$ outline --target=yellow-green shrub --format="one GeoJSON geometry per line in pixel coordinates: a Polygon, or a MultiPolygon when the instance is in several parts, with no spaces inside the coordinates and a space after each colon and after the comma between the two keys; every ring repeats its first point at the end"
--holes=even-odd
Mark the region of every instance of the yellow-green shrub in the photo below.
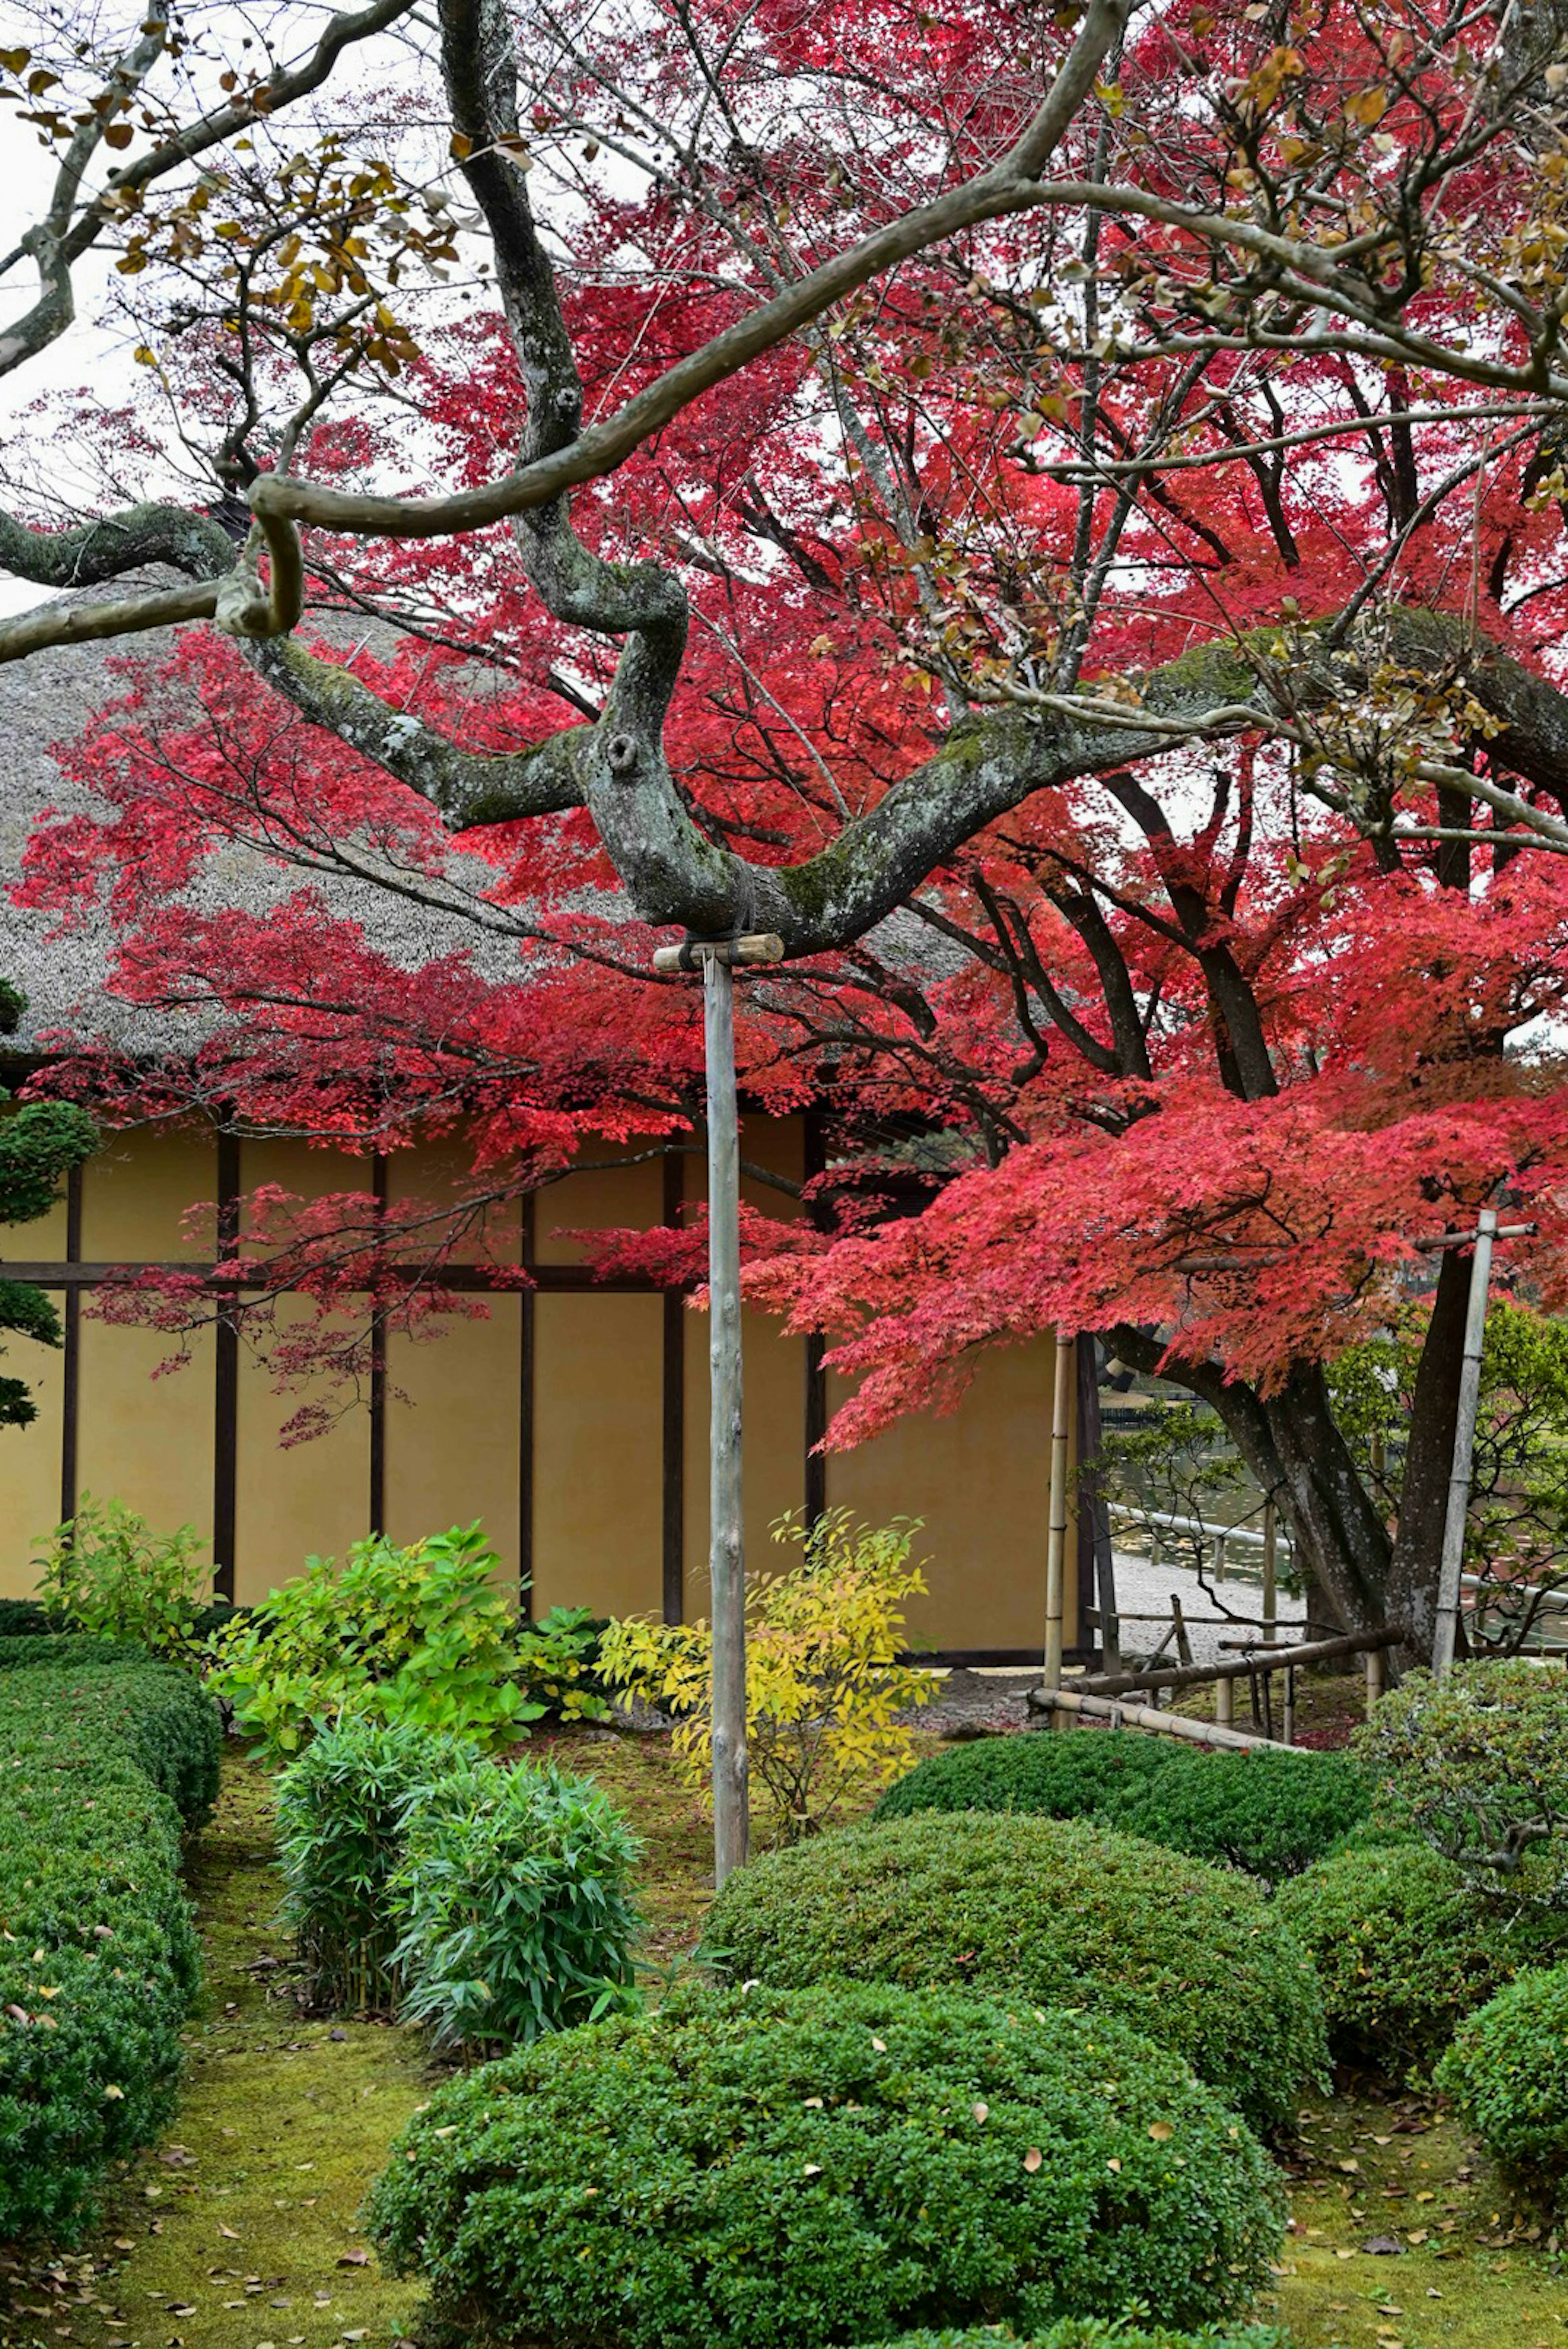
{"type": "MultiPolygon", "coordinates": [[[[920,1569],[908,1561],[917,1525],[911,1520],[871,1529],[838,1509],[810,1528],[789,1517],[774,1528],[774,1540],[799,1547],[799,1560],[782,1572],[757,1577],[747,1592],[748,1737],[754,1785],[761,1792],[775,1842],[794,1843],[830,1820],[848,1790],[888,1781],[911,1765],[913,1744],[895,1716],[929,1700],[936,1685],[930,1672],[899,1661],[904,1640],[904,1603],[926,1589],[920,1569]]],[[[676,1715],[675,1752],[691,1785],[706,1792],[711,1767],[712,1631],[707,1622],[670,1626],[631,1617],[611,1624],[602,1644],[598,1668],[603,1681],[676,1715]]]]}

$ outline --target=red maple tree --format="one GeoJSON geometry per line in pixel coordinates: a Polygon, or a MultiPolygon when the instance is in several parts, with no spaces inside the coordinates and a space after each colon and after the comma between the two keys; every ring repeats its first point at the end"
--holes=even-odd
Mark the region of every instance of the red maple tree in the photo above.
{"type": "MultiPolygon", "coordinates": [[[[701,1041],[685,987],[649,975],[662,923],[779,926],[792,959],[745,992],[742,1084],[765,1107],[814,1106],[831,1139],[805,1229],[752,1231],[753,1293],[833,1337],[860,1382],[841,1437],[959,1388],[977,1350],[1066,1321],[1203,1395],[1294,1519],[1300,1551],[1346,1626],[1401,1619],[1426,1644],[1451,1437],[1466,1257],[1441,1255],[1397,1526],[1363,1487],[1332,1415],[1324,1366],[1430,1266],[1418,1248],[1506,1195],[1539,1226],[1514,1261],[1543,1306],[1559,1302],[1568,713],[1553,676],[1564,621],[1557,332],[1564,153],[1553,28],[1341,6],[1218,12],[1193,0],[1130,30],[1058,156],[1060,192],[914,252],[696,397],[564,506],[459,536],[322,532],[304,631],[252,644],[191,634],[61,757],[93,803],[43,828],[20,894],[68,917],[108,905],[120,935],[116,985],[205,1022],[163,1068],[119,1071],[88,1051],[50,1078],[132,1109],[383,1148],[459,1124],[473,1143],[473,1188],[447,1226],[471,1253],[495,1205],[560,1173],[588,1134],[682,1147],[696,1118],[701,1041]],[[412,967],[344,907],[352,886],[441,913],[453,949],[412,967]],[[220,854],[237,841],[301,878],[265,907],[222,902],[220,854]],[[667,776],[644,789],[652,725],[667,776]]],[[[571,221],[555,316],[590,420],[653,391],[776,290],[1005,149],[1039,88],[1033,11],[887,4],[669,11],[632,34],[577,24],[537,73],[517,132],[571,221]]],[[[295,436],[315,483],[485,484],[565,363],[527,341],[527,271],[515,256],[503,293],[406,325],[402,295],[352,351],[359,411],[322,401],[295,436]]],[[[283,473],[261,424],[334,288],[304,284],[322,206],[275,235],[275,191],[237,178],[223,194],[259,287],[238,357],[229,279],[147,328],[160,381],[202,419],[221,481],[249,490],[283,473]]],[[[400,1263],[434,1245],[433,1208],[387,1210],[355,1194],[268,1227],[276,1279],[401,1310],[400,1263]]],[[[696,1237],[624,1236],[615,1259],[690,1278],[696,1237]]],[[[504,189],[460,130],[453,151],[505,258],[504,189]]],[[[177,1323],[188,1299],[119,1302],[177,1323]]]]}

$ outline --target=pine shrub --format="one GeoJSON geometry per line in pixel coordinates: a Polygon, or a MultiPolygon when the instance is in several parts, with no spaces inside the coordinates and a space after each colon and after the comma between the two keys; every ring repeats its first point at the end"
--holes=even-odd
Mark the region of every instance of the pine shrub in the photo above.
{"type": "Polygon", "coordinates": [[[387,2265],[427,2280],[434,2344],[595,2344],[601,2349],[807,2349],[885,2339],[905,2328],[1006,2319],[1026,2330],[1141,2304],[1171,2324],[1198,2324],[1247,2307],[1283,2240],[1284,2199],[1276,2172],[1248,2129],[1178,2060],[1113,2022],[996,2005],[968,1993],[845,1986],[798,1993],[675,1994],[656,2017],[611,2020],[481,2068],[442,2087],[397,2140],[368,2201],[368,2228],[387,2265]]]}
{"type": "Polygon", "coordinates": [[[1441,1682],[1424,1672],[1411,1672],[1382,1700],[1354,1742],[1373,1785],[1379,1816],[1407,1828],[1460,1868],[1478,1892],[1504,1893],[1511,1903],[1568,1913],[1568,1677],[1522,1659],[1460,1662],[1441,1682]]]}
{"type": "Polygon", "coordinates": [[[980,2326],[960,2331],[909,2333],[884,2349],[1291,2349],[1287,2335],[1274,2325],[1222,2323],[1196,2333],[1137,2323],[1068,2318],[1026,2344],[995,2326],[980,2326]]]}
{"type": "Polygon", "coordinates": [[[1234,1866],[1273,1885],[1289,1879],[1321,1858],[1365,1819],[1371,1806],[1370,1788],[1363,1772],[1347,1755],[1286,1749],[1204,1752],[1181,1749],[1172,1753],[1165,1768],[1117,1788],[1102,1815],[1118,1828],[1206,1860],[1234,1866]]]}
{"type": "Polygon", "coordinates": [[[15,1669],[0,1675],[0,2240],[40,2230],[58,2239],[84,2223],[108,2167],[155,2136],[170,2116],[179,2069],[181,2029],[199,1982],[199,1955],[188,1904],[180,1885],[181,1826],[201,1821],[215,1796],[220,1733],[215,1709],[187,1673],[145,1660],[73,1669],[15,1669]]]}
{"type": "Polygon", "coordinates": [[[1176,1757],[1173,1744],[1150,1736],[1085,1730],[1069,1734],[1038,1732],[975,1741],[930,1757],[886,1790],[872,1814],[879,1822],[931,1811],[1017,1811],[1055,1818],[1097,1816],[1117,1795],[1158,1775],[1176,1757]]]}
{"type": "Polygon", "coordinates": [[[1418,1842],[1365,1842],[1330,1856],[1282,1889],[1275,1909],[1311,1955],[1323,1985],[1331,2047],[1342,2058],[1376,2066],[1398,2078],[1421,2078],[1445,2048],[1460,2022],[1523,1969],[1545,1962],[1568,1940],[1568,1921],[1521,1912],[1475,1893],[1458,1867],[1418,1842]]]}
{"type": "Polygon", "coordinates": [[[1201,1753],[1135,1733],[1078,1732],[1067,1735],[1039,1732],[978,1742],[931,1758],[887,1791],[874,1815],[880,1821],[933,1810],[1014,1811],[1057,1818],[1088,1817],[1205,1860],[1233,1865],[1273,1884],[1301,1871],[1330,1849],[1367,1815],[1371,1794],[1363,1772],[1346,1757],[1292,1751],[1201,1753]]]}
{"type": "Polygon", "coordinates": [[[1041,2006],[1087,2004],[1131,2026],[1178,2054],[1255,2126],[1268,2130],[1293,2123],[1301,2095],[1326,2075],[1322,1994],[1310,1961],[1256,1889],[1237,1875],[1084,1822],[970,1813],[918,1816],[852,1828],[761,1858],[731,1878],[709,1911],[706,1942],[728,1976],[791,1990],[834,1979],[923,1985],[960,1984],[1041,2006]]]}
{"type": "Polygon", "coordinates": [[[1462,2023],[1438,2069],[1437,2079],[1491,2156],[1549,2200],[1559,2199],[1568,2170],[1568,1964],[1522,1973],[1462,2023]]]}

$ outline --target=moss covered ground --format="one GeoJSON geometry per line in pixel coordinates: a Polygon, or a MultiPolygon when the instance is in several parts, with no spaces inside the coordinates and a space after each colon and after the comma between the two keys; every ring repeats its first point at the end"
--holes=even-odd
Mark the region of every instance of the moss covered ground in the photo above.
{"type": "MultiPolygon", "coordinates": [[[[438,2082],[416,2035],[381,2022],[303,2018],[291,1993],[287,1944],[278,1933],[269,1780],[253,1762],[228,1760],[220,1813],[191,1855],[191,1878],[207,1951],[207,1992],[190,2030],[189,2068],[176,2127],[117,2183],[102,2230],[71,2252],[0,2254],[0,2349],[338,2349],[338,2344],[392,2349],[416,2323],[418,2292],[383,2276],[356,2228],[357,2207],[396,2128],[438,2082]]],[[[1448,2116],[1432,2104],[1355,2085],[1307,2109],[1293,2154],[1295,2221],[1278,2279],[1277,2313],[1303,2349],[1557,2349],[1568,2344],[1568,2262],[1549,2226],[1511,2197],[1448,2116]]],[[[654,1975],[682,1961],[707,1899],[708,1830],[696,1802],[675,1777],[665,1740],[578,1730],[554,1742],[560,1760],[593,1775],[628,1812],[644,1841],[642,1895],[654,1975]]]]}

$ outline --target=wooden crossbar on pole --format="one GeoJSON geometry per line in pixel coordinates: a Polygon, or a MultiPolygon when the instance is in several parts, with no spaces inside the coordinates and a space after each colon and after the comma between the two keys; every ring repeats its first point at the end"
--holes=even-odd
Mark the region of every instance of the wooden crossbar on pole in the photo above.
{"type": "MultiPolygon", "coordinates": [[[[1288,1647],[1259,1645],[1244,1659],[1155,1670],[1131,1671],[1116,1675],[1084,1676],[1074,1684],[1078,1692],[1109,1698],[1136,1691],[1182,1689],[1245,1677],[1262,1671],[1271,1671],[1397,1646],[1408,1636],[1401,1626],[1288,1647]]],[[[1043,1706],[1049,1691],[1030,1691],[1029,1704],[1043,1706]]]]}

